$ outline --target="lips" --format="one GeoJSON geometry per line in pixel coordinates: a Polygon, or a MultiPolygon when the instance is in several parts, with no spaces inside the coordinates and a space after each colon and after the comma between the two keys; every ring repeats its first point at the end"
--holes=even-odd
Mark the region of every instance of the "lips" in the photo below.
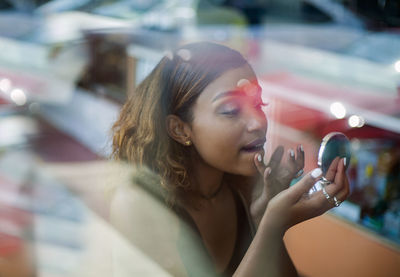
{"type": "Polygon", "coordinates": [[[241,151],[250,152],[256,152],[262,150],[266,140],[264,139],[257,139],[247,144],[241,148],[241,151]]]}

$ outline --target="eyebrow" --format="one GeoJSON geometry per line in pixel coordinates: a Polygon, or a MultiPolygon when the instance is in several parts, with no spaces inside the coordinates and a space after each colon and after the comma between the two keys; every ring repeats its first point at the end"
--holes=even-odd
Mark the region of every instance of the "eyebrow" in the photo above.
{"type": "Polygon", "coordinates": [[[228,91],[222,92],[218,94],[213,98],[212,102],[214,102],[219,99],[227,96],[240,96],[244,94],[244,92],[239,90],[232,90],[228,91]]]}
{"type": "MultiPolygon", "coordinates": [[[[242,90],[238,89],[234,89],[236,90],[233,90],[222,92],[218,94],[213,98],[212,102],[214,102],[219,99],[228,96],[242,96],[247,94],[242,90]]],[[[257,94],[261,94],[262,88],[258,85],[256,86],[257,90],[257,94]]]]}

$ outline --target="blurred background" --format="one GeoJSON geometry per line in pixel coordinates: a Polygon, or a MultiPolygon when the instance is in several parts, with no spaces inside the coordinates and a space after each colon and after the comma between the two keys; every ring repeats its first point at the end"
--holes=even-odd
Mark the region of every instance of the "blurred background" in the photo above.
{"type": "Polygon", "coordinates": [[[110,128],[123,102],[166,52],[188,42],[208,40],[224,44],[240,51],[253,66],[263,89],[263,96],[270,104],[266,111],[269,120],[268,141],[269,150],[282,143],[286,149],[302,143],[306,152],[306,171],[316,167],[319,146],[322,138],[331,131],[341,131],[350,138],[353,154],[348,171],[352,192],[350,198],[337,208],[320,217],[298,225],[288,231],[285,240],[295,264],[302,276],[400,276],[400,0],[120,0],[0,0],[0,276],[169,276],[161,268],[117,232],[108,222],[108,186],[121,176],[121,170],[107,163],[110,153],[110,128]],[[112,244],[124,249],[124,257],[117,266],[112,260],[112,244]]]}

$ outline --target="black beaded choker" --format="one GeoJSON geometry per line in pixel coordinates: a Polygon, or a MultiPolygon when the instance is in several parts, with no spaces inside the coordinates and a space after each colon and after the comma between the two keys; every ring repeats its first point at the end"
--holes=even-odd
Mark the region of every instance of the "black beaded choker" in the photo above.
{"type": "Polygon", "coordinates": [[[216,191],[211,194],[212,195],[207,195],[207,196],[200,193],[200,195],[203,199],[208,200],[210,200],[216,197],[222,189],[224,185],[224,183],[221,183],[221,184],[216,191]]]}

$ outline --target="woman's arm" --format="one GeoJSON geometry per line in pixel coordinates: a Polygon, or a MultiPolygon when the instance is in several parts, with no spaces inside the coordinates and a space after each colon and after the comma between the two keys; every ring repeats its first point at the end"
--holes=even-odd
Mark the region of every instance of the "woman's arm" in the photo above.
{"type": "Polygon", "coordinates": [[[283,234],[282,230],[279,230],[271,220],[262,220],[256,235],[246,254],[235,273],[234,276],[282,276],[286,277],[297,276],[297,272],[288,254],[283,241],[283,234]]]}
{"type": "MultiPolygon", "coordinates": [[[[277,257],[280,257],[280,260],[276,262],[280,264],[279,268],[282,268],[284,271],[282,275],[285,276],[297,276],[297,273],[294,265],[290,257],[284,244],[284,242],[282,238],[281,240],[277,240],[277,242],[281,242],[275,246],[279,248],[274,252],[278,253],[282,253],[277,257]]],[[[255,236],[257,229],[251,217],[249,209],[245,206],[247,215],[253,238],[255,236]]],[[[246,205],[246,200],[245,198],[240,191],[238,191],[239,195],[241,198],[242,202],[246,205]]],[[[262,235],[259,234],[258,238],[259,237],[263,237],[268,240],[268,234],[262,235]]],[[[266,229],[270,229],[267,227],[262,227],[262,230],[266,229]]],[[[255,245],[259,245],[258,242],[255,242],[255,245]]],[[[270,251],[273,252],[275,251],[270,251]]]]}
{"type": "MultiPolygon", "coordinates": [[[[286,155],[286,163],[283,165],[281,161],[284,155],[284,148],[280,146],[275,149],[266,167],[256,156],[254,162],[262,178],[261,182],[257,182],[253,190],[253,198],[248,202],[247,211],[248,215],[251,219],[252,232],[255,233],[262,219],[269,201],[276,195],[283,190],[288,188],[291,181],[304,166],[304,152],[302,146],[297,147],[296,155],[290,150],[286,155]]],[[[279,264],[278,268],[282,268],[282,276],[297,276],[297,272],[284,244],[283,238],[282,239],[274,240],[278,243],[275,245],[276,249],[271,253],[279,253],[279,255],[275,255],[279,260],[275,261],[274,264],[279,264]]],[[[268,240],[268,234],[260,235],[268,240]]],[[[273,259],[268,258],[271,262],[273,259]]]]}

